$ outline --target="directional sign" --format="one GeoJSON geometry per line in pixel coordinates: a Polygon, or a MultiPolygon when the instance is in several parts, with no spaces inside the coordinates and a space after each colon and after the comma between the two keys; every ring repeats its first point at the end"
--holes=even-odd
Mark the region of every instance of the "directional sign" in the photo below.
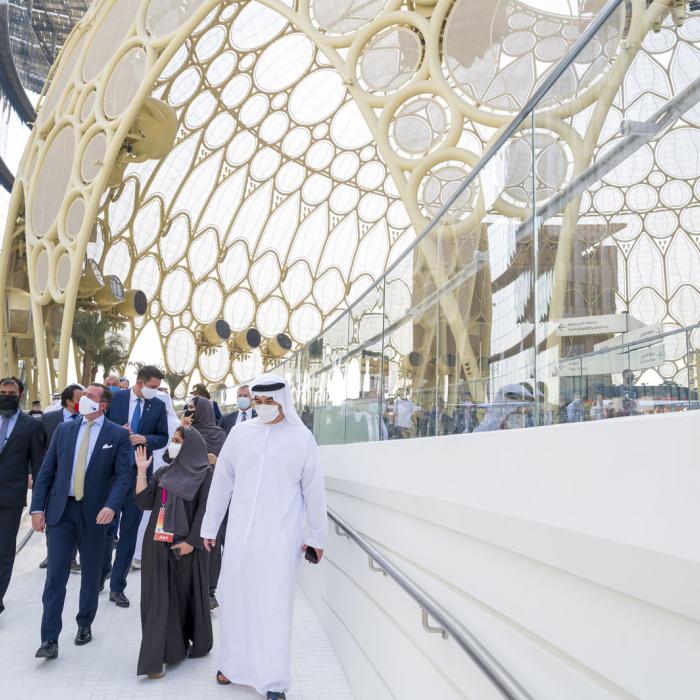
{"type": "Polygon", "coordinates": [[[560,319],[554,322],[557,336],[581,336],[612,333],[625,333],[628,329],[628,314],[611,314],[607,315],[577,317],[560,319]]]}
{"type": "Polygon", "coordinates": [[[663,324],[656,323],[623,333],[613,338],[594,345],[594,351],[617,348],[639,342],[641,342],[660,335],[663,333],[663,324]]]}

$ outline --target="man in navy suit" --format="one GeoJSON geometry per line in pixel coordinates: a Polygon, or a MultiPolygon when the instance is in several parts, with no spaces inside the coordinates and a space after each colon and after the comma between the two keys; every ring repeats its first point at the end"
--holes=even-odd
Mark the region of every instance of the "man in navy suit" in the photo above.
{"type": "MultiPolygon", "coordinates": [[[[84,393],[84,388],[78,384],[71,384],[63,390],[60,397],[61,405],[61,410],[55,410],[44,413],[41,417],[41,424],[43,429],[44,447],[44,455],[48,449],[55,429],[63,422],[73,420],[79,420],[80,416],[78,408],[79,401],[84,393]]],[[[80,566],[77,562],[77,543],[75,544],[71,565],[71,573],[80,573],[80,566]]],[[[48,564],[48,556],[39,564],[40,568],[46,568],[48,564]]]]}
{"type": "Polygon", "coordinates": [[[21,411],[18,406],[24,393],[24,385],[18,378],[0,378],[0,613],[4,610],[3,597],[10,583],[15,557],[16,540],[20,524],[23,509],[26,504],[27,489],[31,487],[31,482],[38,474],[42,458],[42,432],[39,422],[21,411]]]}
{"type": "Polygon", "coordinates": [[[78,627],[75,645],[84,645],[92,640],[91,625],[97,611],[101,569],[106,529],[120,509],[128,490],[133,490],[133,454],[128,431],[105,418],[105,413],[111,400],[111,392],[103,384],[90,384],[79,404],[82,419],[62,422],[55,430],[34,487],[31,505],[32,525],[36,531],[47,531],[49,547],[47,575],[42,601],[41,645],[36,654],[36,658],[55,659],[58,654],[58,639],[62,626],[62,615],[73,547],[77,539],[81,562],[81,586],[77,619],[78,627]]]}
{"type": "Polygon", "coordinates": [[[242,422],[257,417],[256,411],[252,408],[251,403],[252,399],[249,386],[247,385],[240,385],[237,391],[237,410],[223,416],[219,421],[219,426],[228,434],[232,428],[242,422]]]}
{"type": "MultiPolygon", "coordinates": [[[[112,421],[128,429],[132,446],[146,446],[149,457],[156,450],[166,446],[169,438],[167,416],[165,404],[157,398],[159,385],[164,378],[162,371],[154,366],[145,365],[138,372],[136,382],[132,388],[116,392],[106,415],[112,421]]],[[[120,607],[129,607],[130,603],[124,592],[127,584],[126,579],[131,566],[135,550],[139,525],[142,513],[134,503],[134,488],[131,487],[122,507],[119,528],[119,536],[114,563],[111,568],[110,591],[110,601],[114,602],[120,607]]],[[[116,534],[116,521],[109,529],[106,537],[102,572],[103,582],[109,574],[114,538],[116,534]]],[[[133,481],[135,486],[135,456],[132,448],[133,481]]],[[[149,478],[152,471],[149,466],[149,478]]]]}

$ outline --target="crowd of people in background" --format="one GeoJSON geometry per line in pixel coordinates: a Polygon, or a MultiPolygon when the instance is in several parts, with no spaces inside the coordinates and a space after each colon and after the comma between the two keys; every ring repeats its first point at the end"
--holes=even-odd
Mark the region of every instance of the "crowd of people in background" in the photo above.
{"type": "Polygon", "coordinates": [[[270,700],[283,700],[289,680],[292,611],[295,568],[302,556],[317,564],[323,555],[326,526],[325,495],[315,439],[295,411],[287,382],[276,375],[265,375],[253,386],[239,386],[235,410],[224,415],[203,384],[195,385],[181,412],[176,411],[159,368],[146,365],[139,369],[133,387],[126,378],[109,374],[102,383],[72,384],[64,388],[44,411],[36,400],[26,414],[20,408],[25,392],[24,384],[15,377],[0,379],[0,611],[12,575],[18,531],[29,488],[32,528],[46,535],[47,556],[40,564],[46,571],[37,659],[52,660],[58,658],[63,609],[71,571],[81,575],[75,646],[90,644],[101,593],[109,582],[108,601],[123,609],[132,605],[126,593],[131,571],[140,569],[142,641],[135,672],[153,679],[163,677],[168,665],[209,653],[213,645],[212,611],[218,608],[217,586],[228,588],[221,611],[228,624],[222,625],[221,668],[215,680],[223,686],[233,682],[254,687],[270,700]],[[229,501],[237,507],[229,515],[229,501]]]}

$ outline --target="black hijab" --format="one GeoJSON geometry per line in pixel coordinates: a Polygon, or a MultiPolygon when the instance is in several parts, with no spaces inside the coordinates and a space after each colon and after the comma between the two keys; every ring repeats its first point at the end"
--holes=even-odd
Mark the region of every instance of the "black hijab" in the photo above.
{"type": "Polygon", "coordinates": [[[184,440],[178,456],[164,470],[159,485],[168,492],[166,499],[164,529],[177,535],[185,536],[189,534],[190,525],[188,521],[183,501],[193,501],[201,485],[209,472],[210,466],[208,460],[207,447],[203,438],[197,431],[190,428],[182,428],[184,435],[184,440]]]}
{"type": "Polygon", "coordinates": [[[200,396],[194,397],[193,402],[195,409],[192,419],[192,426],[201,434],[205,441],[208,452],[218,456],[222,448],[227,436],[225,431],[221,428],[217,426],[212,403],[209,399],[200,396]]]}

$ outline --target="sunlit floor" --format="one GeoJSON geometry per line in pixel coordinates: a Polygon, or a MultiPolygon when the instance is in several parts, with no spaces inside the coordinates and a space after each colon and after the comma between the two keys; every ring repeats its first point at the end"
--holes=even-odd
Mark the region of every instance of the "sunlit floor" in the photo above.
{"type": "MultiPolygon", "coordinates": [[[[101,593],[99,611],[93,627],[93,642],[78,648],[73,642],[80,576],[71,574],[63,619],[64,628],[59,641],[59,658],[52,661],[36,660],[33,655],[40,643],[41,594],[46,573],[37,566],[45,554],[44,537],[35,535],[17,557],[13,578],[5,599],[6,611],[0,615],[0,698],[33,700],[42,698],[79,700],[85,698],[108,700],[123,700],[127,698],[224,698],[253,700],[260,697],[253,689],[232,686],[220,687],[215,683],[218,629],[217,612],[213,613],[215,642],[213,651],[204,659],[189,660],[169,669],[165,679],[151,680],[137,677],[135,671],[141,635],[139,613],[140,573],[131,571],[126,592],[131,602],[131,608],[121,609],[109,602],[107,593],[101,593]]],[[[315,614],[302,592],[297,590],[292,661],[292,686],[287,694],[288,700],[353,700],[342,668],[315,614]]]]}

